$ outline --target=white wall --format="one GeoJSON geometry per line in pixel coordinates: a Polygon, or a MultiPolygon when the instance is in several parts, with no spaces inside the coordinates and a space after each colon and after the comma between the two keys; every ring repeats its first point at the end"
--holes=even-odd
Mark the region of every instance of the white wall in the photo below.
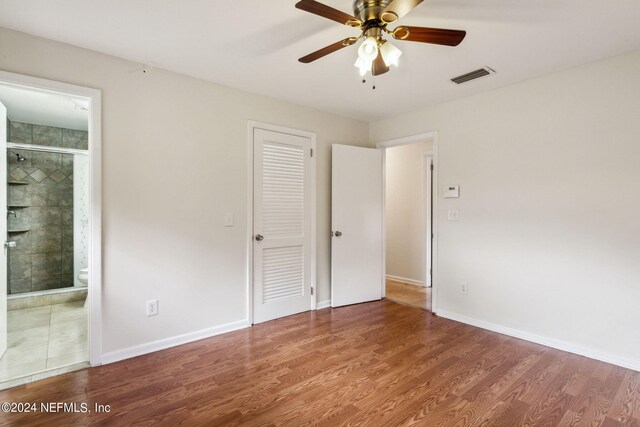
{"type": "Polygon", "coordinates": [[[438,235],[438,312],[487,324],[504,326],[629,366],[640,369],[640,213],[640,51],[536,79],[373,124],[370,129],[371,141],[381,141],[438,130],[438,156],[439,167],[438,235]],[[460,184],[461,199],[442,199],[441,194],[443,185],[460,184]],[[448,222],[446,216],[447,208],[460,208],[460,222],[448,222]],[[468,296],[458,292],[461,281],[469,281],[468,296]]]}
{"type": "Polygon", "coordinates": [[[386,237],[386,275],[395,277],[407,279],[424,285],[426,262],[425,247],[426,219],[424,208],[426,191],[423,180],[424,153],[432,152],[432,142],[427,142],[418,143],[393,147],[386,149],[386,169],[385,173],[386,185],[386,210],[385,215],[386,237]]]}
{"type": "Polygon", "coordinates": [[[0,28],[0,69],[54,80],[103,89],[103,181],[104,333],[103,352],[109,353],[150,342],[246,319],[246,297],[247,121],[251,119],[318,133],[318,190],[317,194],[318,278],[318,301],[329,300],[330,143],[368,145],[368,124],[255,95],[158,69],[142,75],[139,64],[0,28]],[[145,300],[158,298],[160,316],[145,317],[145,300]],[[225,212],[235,212],[235,227],[223,227],[225,212]]]}

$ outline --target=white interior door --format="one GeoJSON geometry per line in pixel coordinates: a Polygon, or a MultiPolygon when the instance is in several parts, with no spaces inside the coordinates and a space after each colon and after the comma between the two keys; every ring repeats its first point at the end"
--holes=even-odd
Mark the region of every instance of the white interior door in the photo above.
{"type": "Polygon", "coordinates": [[[7,349],[7,296],[8,292],[7,285],[7,248],[3,246],[7,238],[7,160],[7,155],[6,151],[7,145],[7,113],[4,105],[0,102],[0,203],[0,234],[3,247],[2,256],[0,260],[0,358],[4,354],[7,349]]]}
{"type": "Polygon", "coordinates": [[[382,150],[342,145],[333,145],[332,158],[332,307],[340,306],[382,299],[383,280],[383,223],[382,219],[383,199],[382,150]]]}
{"type": "Polygon", "coordinates": [[[259,129],[254,129],[254,211],[253,238],[254,324],[301,312],[311,310],[311,194],[310,159],[311,142],[310,138],[259,129]]]}

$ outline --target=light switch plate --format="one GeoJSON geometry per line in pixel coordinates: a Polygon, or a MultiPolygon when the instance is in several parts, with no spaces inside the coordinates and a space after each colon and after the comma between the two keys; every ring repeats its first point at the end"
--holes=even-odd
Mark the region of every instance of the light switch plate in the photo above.
{"type": "Polygon", "coordinates": [[[448,212],[448,221],[458,221],[459,219],[459,210],[457,209],[449,209],[448,212]]]}
{"type": "Polygon", "coordinates": [[[225,215],[224,226],[227,227],[232,227],[234,224],[234,214],[232,213],[226,213],[225,215]]]}

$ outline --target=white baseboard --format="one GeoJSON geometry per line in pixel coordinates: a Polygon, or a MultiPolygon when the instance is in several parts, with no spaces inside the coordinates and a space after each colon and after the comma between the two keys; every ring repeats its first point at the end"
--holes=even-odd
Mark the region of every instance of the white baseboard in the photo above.
{"type": "Polygon", "coordinates": [[[396,276],[390,275],[386,275],[386,279],[394,281],[408,284],[417,286],[424,287],[424,285],[423,281],[412,279],[396,276]]]}
{"type": "Polygon", "coordinates": [[[467,324],[495,332],[510,336],[564,351],[594,359],[640,372],[640,360],[621,357],[607,352],[562,341],[503,326],[475,319],[462,315],[442,310],[438,310],[437,315],[441,317],[467,324]]]}
{"type": "Polygon", "coordinates": [[[102,364],[107,364],[142,355],[177,346],[199,340],[249,327],[252,325],[246,320],[242,320],[185,334],[150,342],[127,348],[106,353],[102,355],[102,364]]]}
{"type": "Polygon", "coordinates": [[[331,306],[331,300],[325,300],[317,303],[316,308],[316,310],[327,308],[331,306]]]}

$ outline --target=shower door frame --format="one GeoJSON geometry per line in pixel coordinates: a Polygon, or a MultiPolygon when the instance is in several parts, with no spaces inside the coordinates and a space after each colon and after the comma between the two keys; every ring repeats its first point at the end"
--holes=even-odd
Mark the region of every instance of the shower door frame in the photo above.
{"type": "Polygon", "coordinates": [[[101,152],[101,90],[8,72],[0,70],[0,84],[38,91],[54,93],[60,95],[84,98],[89,101],[88,116],[88,144],[90,209],[89,228],[90,232],[88,254],[89,281],[88,288],[88,298],[89,320],[88,328],[89,350],[89,362],[91,366],[97,366],[101,364],[102,354],[102,256],[102,197],[101,152]]]}

